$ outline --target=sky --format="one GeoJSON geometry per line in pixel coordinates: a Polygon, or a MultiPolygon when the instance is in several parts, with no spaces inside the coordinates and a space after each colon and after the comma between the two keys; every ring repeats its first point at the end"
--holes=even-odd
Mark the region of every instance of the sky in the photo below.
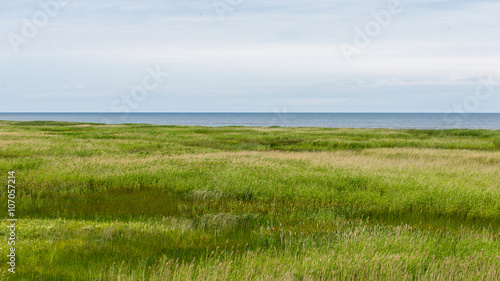
{"type": "Polygon", "coordinates": [[[19,0],[0,2],[0,112],[417,112],[450,112],[461,113],[500,112],[500,2],[489,0],[376,0],[190,0],[186,1],[134,0],[58,0],[19,0]]]}

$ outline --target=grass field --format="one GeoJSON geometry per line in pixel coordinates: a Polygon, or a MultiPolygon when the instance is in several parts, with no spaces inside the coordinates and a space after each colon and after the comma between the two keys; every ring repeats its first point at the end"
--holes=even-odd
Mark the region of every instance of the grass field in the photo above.
{"type": "Polygon", "coordinates": [[[0,121],[0,170],[3,180],[0,212],[7,218],[7,171],[16,171],[16,211],[18,220],[16,231],[16,274],[7,272],[8,230],[5,218],[0,226],[1,244],[1,280],[499,280],[500,273],[500,131],[478,130],[421,130],[221,127],[156,126],[140,124],[110,125],[52,122],[14,122],[0,121]]]}

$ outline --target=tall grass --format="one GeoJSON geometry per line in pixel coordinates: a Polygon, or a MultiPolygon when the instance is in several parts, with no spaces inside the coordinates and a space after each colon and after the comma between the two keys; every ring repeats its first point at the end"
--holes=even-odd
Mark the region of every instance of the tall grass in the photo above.
{"type": "MultiPolygon", "coordinates": [[[[500,272],[500,167],[500,132],[484,130],[404,130],[372,129],[205,127],[137,125],[111,125],[53,122],[4,122],[0,123],[0,173],[15,170],[18,183],[17,203],[18,223],[18,268],[15,276],[2,272],[2,280],[365,280],[496,280],[500,272]]],[[[6,264],[7,244],[2,247],[0,262],[6,264]]],[[[7,237],[7,222],[1,222],[0,235],[7,237]]],[[[0,200],[6,201],[5,191],[0,200]]]]}

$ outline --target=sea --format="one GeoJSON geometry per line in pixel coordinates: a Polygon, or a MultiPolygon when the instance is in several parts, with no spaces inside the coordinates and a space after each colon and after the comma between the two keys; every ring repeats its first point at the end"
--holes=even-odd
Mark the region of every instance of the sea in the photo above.
{"type": "Polygon", "coordinates": [[[500,130],[500,113],[452,113],[448,114],[444,113],[285,113],[277,112],[275,113],[0,113],[0,120],[21,121],[59,121],[116,124],[132,123],[141,124],[172,125],[207,126],[211,127],[232,126],[269,127],[273,126],[288,127],[314,127],[337,128],[379,128],[402,129],[479,129],[500,130]]]}

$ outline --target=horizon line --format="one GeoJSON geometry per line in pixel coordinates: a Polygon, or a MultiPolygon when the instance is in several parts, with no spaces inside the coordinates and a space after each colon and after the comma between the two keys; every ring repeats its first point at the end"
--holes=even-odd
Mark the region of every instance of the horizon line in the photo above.
{"type": "Polygon", "coordinates": [[[82,111],[67,112],[57,111],[50,112],[36,111],[22,111],[18,112],[0,112],[0,114],[461,114],[459,115],[468,114],[500,114],[500,112],[426,112],[422,111],[414,112],[403,112],[387,111],[381,112],[355,111],[333,112],[307,112],[303,111],[293,112],[278,112],[256,111],[233,111],[235,112],[227,111],[184,111],[154,112],[104,112],[82,111]]]}

